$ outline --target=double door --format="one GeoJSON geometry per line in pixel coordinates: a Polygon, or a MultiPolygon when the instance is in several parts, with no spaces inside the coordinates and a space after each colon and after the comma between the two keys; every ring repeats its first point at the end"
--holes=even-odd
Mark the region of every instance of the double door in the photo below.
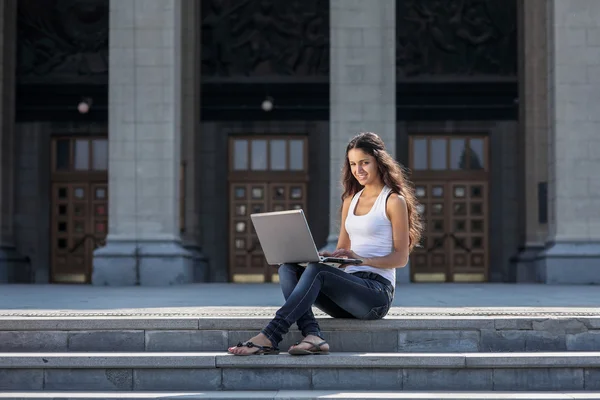
{"type": "Polygon", "coordinates": [[[450,136],[442,135],[415,135],[410,138],[410,158],[409,163],[412,174],[411,178],[415,185],[415,193],[419,203],[418,210],[424,224],[424,231],[420,245],[414,249],[411,255],[411,277],[413,282],[483,282],[488,280],[489,260],[489,172],[488,137],[484,135],[466,135],[454,134],[450,136]]]}
{"type": "Polygon", "coordinates": [[[489,244],[488,239],[488,222],[487,203],[488,183],[484,181],[418,181],[415,187],[416,194],[420,204],[418,210],[422,217],[425,227],[420,247],[415,248],[411,257],[411,270],[412,280],[416,282],[482,282],[487,280],[489,244]]]}
{"type": "Polygon", "coordinates": [[[267,264],[249,215],[256,213],[301,209],[307,213],[308,162],[307,149],[307,137],[298,135],[286,136],[271,136],[245,136],[231,137],[229,144],[229,266],[229,279],[233,282],[256,283],[278,281],[277,268],[267,264]]]}

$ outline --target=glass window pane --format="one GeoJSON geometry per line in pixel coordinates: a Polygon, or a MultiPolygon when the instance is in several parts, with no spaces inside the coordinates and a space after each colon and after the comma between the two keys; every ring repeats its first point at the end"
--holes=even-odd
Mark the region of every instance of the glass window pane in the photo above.
{"type": "Polygon", "coordinates": [[[466,163],[465,144],[465,139],[451,139],[450,144],[451,156],[450,165],[451,169],[455,170],[462,169],[467,169],[466,163]]]}
{"type": "Polygon", "coordinates": [[[447,167],[447,143],[446,139],[433,139],[430,141],[431,147],[431,170],[445,170],[447,167]]]}
{"type": "Polygon", "coordinates": [[[246,189],[243,187],[236,187],[235,190],[235,195],[236,199],[244,199],[246,196],[246,189]]]}
{"type": "Polygon", "coordinates": [[[305,169],[304,160],[304,140],[289,140],[290,150],[290,156],[289,154],[290,159],[289,164],[290,162],[290,170],[301,171],[305,169]]]}
{"type": "Polygon", "coordinates": [[[302,188],[300,187],[292,187],[290,191],[290,198],[293,199],[300,199],[303,197],[302,194],[302,188]]]}
{"type": "Polygon", "coordinates": [[[96,188],[95,191],[95,199],[105,199],[106,197],[106,189],[104,188],[96,188]]]}
{"type": "Polygon", "coordinates": [[[234,140],[233,156],[234,158],[234,167],[233,165],[234,170],[248,170],[248,140],[234,140]]]}
{"type": "Polygon", "coordinates": [[[441,186],[433,186],[432,189],[432,196],[435,197],[442,197],[444,192],[444,188],[441,186]]]}
{"type": "Polygon", "coordinates": [[[242,205],[244,204],[236,206],[236,215],[239,216],[245,216],[246,214],[246,205],[242,205]]]}
{"type": "Polygon", "coordinates": [[[470,151],[469,153],[470,157],[470,169],[481,170],[479,169],[484,169],[485,162],[484,147],[484,139],[470,139],[469,143],[470,151]]]}
{"type": "Polygon", "coordinates": [[[57,140],[56,145],[56,170],[69,170],[70,146],[70,140],[57,140]]]}
{"type": "Polygon", "coordinates": [[[267,140],[253,140],[251,143],[251,170],[267,170],[267,140]]]}
{"type": "Polygon", "coordinates": [[[84,199],[85,197],[85,189],[83,188],[75,188],[74,191],[74,197],[78,199],[84,199]]]}
{"type": "Polygon", "coordinates": [[[75,170],[89,170],[89,141],[86,139],[75,140],[75,149],[74,166],[75,170]]]}
{"type": "Polygon", "coordinates": [[[428,161],[427,156],[428,156],[427,149],[427,139],[415,139],[413,142],[413,170],[427,170],[428,161]]]}
{"type": "Polygon", "coordinates": [[[92,143],[93,149],[92,147],[93,155],[93,170],[108,170],[108,141],[105,139],[95,139],[92,143]]]}
{"type": "Polygon", "coordinates": [[[236,223],[235,228],[237,233],[244,233],[246,230],[246,223],[242,221],[236,223]]]}
{"type": "Polygon", "coordinates": [[[270,169],[280,171],[286,169],[286,140],[272,140],[270,143],[270,169]]]}
{"type": "Polygon", "coordinates": [[[256,187],[252,188],[252,198],[255,199],[262,199],[263,197],[263,188],[259,187],[256,187]]]}

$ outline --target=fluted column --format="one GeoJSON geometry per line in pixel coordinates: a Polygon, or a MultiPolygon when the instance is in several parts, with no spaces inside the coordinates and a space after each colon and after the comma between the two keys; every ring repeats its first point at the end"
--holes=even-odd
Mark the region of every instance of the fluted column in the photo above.
{"type": "Polygon", "coordinates": [[[93,283],[97,285],[167,285],[190,282],[192,278],[191,255],[181,246],[179,217],[180,207],[182,59],[182,0],[110,0],[109,145],[109,229],[106,247],[96,250],[94,260],[93,283]]]}
{"type": "Polygon", "coordinates": [[[14,190],[15,146],[14,142],[15,124],[15,82],[16,50],[16,0],[0,0],[0,283],[11,282],[18,273],[17,269],[27,267],[25,259],[16,251],[14,239],[14,190]]]}
{"type": "Polygon", "coordinates": [[[395,153],[396,124],[395,101],[396,88],[395,53],[395,0],[380,0],[376,1],[362,0],[349,1],[345,0],[330,0],[330,169],[330,224],[326,250],[334,249],[338,239],[340,223],[340,211],[342,188],[340,182],[341,170],[345,157],[345,147],[352,137],[362,131],[371,131],[381,136],[391,154],[395,153]]]}
{"type": "Polygon", "coordinates": [[[200,91],[201,69],[200,53],[201,23],[201,3],[196,0],[183,0],[182,5],[183,9],[182,32],[183,36],[182,49],[182,79],[183,83],[182,92],[182,134],[181,147],[183,195],[183,200],[181,204],[183,212],[182,217],[182,240],[184,247],[193,255],[194,282],[203,282],[207,280],[207,261],[200,245],[200,222],[198,209],[199,205],[199,186],[203,182],[199,179],[198,164],[197,159],[201,151],[200,112],[200,91]]]}
{"type": "Polygon", "coordinates": [[[545,245],[547,234],[546,212],[539,207],[546,202],[544,189],[548,179],[547,161],[548,155],[548,58],[547,35],[548,22],[547,13],[548,0],[519,0],[520,39],[520,72],[519,76],[520,94],[520,142],[522,154],[521,162],[522,188],[524,192],[522,198],[523,203],[520,208],[522,212],[521,219],[523,234],[523,247],[517,259],[516,281],[521,282],[538,282],[543,279],[539,267],[538,258],[545,245]]]}
{"type": "Polygon", "coordinates": [[[600,0],[548,0],[548,75],[549,110],[548,189],[549,231],[546,250],[543,255],[544,282],[551,283],[600,284],[600,180],[597,172],[600,168],[600,67],[600,31],[597,24],[600,19],[600,0]]]}

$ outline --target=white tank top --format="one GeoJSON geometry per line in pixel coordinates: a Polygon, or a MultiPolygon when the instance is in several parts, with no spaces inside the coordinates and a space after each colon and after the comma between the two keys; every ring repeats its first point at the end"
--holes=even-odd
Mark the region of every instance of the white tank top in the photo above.
{"type": "MultiPolygon", "coordinates": [[[[393,246],[392,225],[386,213],[386,201],[391,191],[390,187],[384,186],[369,212],[367,214],[359,216],[355,215],[356,206],[361,195],[364,189],[355,194],[351,202],[345,222],[345,228],[351,241],[351,249],[357,254],[364,258],[380,257],[389,255],[393,250],[393,246]]],[[[367,266],[347,266],[344,271],[351,273],[362,271],[371,272],[378,274],[387,279],[395,288],[396,278],[396,272],[395,268],[389,269],[384,269],[367,266]]]]}

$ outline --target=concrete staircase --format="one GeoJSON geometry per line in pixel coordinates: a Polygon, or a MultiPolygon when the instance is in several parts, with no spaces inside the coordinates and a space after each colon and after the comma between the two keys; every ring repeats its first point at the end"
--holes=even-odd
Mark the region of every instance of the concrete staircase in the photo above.
{"type": "MultiPolygon", "coordinates": [[[[251,336],[266,323],[274,309],[251,309],[237,310],[210,309],[200,315],[145,313],[22,313],[0,317],[0,398],[78,399],[123,398],[149,399],[186,397],[192,399],[489,399],[600,399],[600,315],[571,311],[460,309],[405,311],[395,309],[382,321],[337,320],[321,317],[320,324],[334,352],[327,356],[294,357],[284,353],[278,356],[233,357],[224,353],[227,347],[251,336]]],[[[294,330],[280,346],[284,351],[300,337],[294,330]]]]}

